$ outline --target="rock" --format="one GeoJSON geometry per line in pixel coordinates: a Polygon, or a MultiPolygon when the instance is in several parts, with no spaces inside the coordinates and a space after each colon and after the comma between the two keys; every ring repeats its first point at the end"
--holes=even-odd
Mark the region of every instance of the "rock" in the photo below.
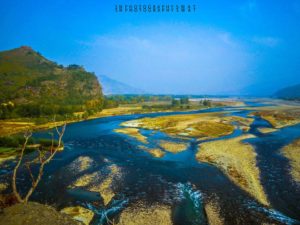
{"type": "Polygon", "coordinates": [[[92,220],[94,216],[94,213],[90,210],[80,206],[76,206],[74,207],[67,207],[61,210],[61,214],[62,213],[66,214],[72,217],[73,219],[83,223],[83,224],[88,225],[89,225],[92,220]]]}
{"type": "Polygon", "coordinates": [[[0,214],[0,218],[1,224],[10,225],[66,225],[79,225],[83,223],[77,222],[67,215],[61,213],[57,211],[52,207],[34,202],[29,202],[26,204],[20,203],[6,208],[5,207],[2,214],[0,214]]]}

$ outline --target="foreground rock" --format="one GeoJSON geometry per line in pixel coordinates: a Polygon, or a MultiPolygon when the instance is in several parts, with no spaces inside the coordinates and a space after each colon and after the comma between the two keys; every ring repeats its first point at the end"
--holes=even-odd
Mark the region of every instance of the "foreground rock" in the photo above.
{"type": "Polygon", "coordinates": [[[282,150],[283,155],[288,159],[289,159],[289,162],[291,169],[290,173],[295,181],[300,182],[300,138],[292,143],[284,147],[282,150]]]}
{"type": "Polygon", "coordinates": [[[208,142],[201,144],[196,157],[198,161],[207,162],[215,165],[219,168],[236,184],[258,200],[261,203],[265,205],[269,205],[268,201],[263,188],[260,182],[260,172],[256,164],[256,154],[252,146],[248,144],[242,142],[242,140],[253,137],[253,135],[243,135],[239,137],[223,140],[208,142]]]}
{"type": "Polygon", "coordinates": [[[67,207],[61,210],[61,213],[66,214],[70,216],[75,220],[81,222],[86,225],[89,225],[92,220],[94,216],[94,213],[90,210],[80,206],[75,206],[77,207],[67,207]]]}
{"type": "Polygon", "coordinates": [[[122,213],[118,222],[117,225],[171,225],[173,224],[171,218],[171,208],[168,206],[163,205],[151,206],[145,206],[142,204],[137,204],[137,205],[126,208],[122,213]]]}
{"type": "Polygon", "coordinates": [[[59,212],[54,209],[53,207],[33,202],[30,202],[26,204],[17,204],[7,208],[6,207],[1,215],[0,213],[0,223],[4,225],[61,225],[82,225],[82,223],[75,221],[70,217],[59,212]]]}

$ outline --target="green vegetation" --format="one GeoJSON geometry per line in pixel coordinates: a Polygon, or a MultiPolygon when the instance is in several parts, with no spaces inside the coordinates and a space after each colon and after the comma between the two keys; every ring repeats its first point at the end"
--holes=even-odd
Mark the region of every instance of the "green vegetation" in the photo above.
{"type": "Polygon", "coordinates": [[[42,55],[28,47],[22,47],[16,49],[0,52],[0,119],[7,119],[23,117],[30,117],[37,118],[50,116],[55,114],[61,116],[74,117],[73,112],[86,112],[85,116],[89,115],[102,109],[103,101],[103,97],[101,87],[94,73],[86,72],[83,67],[76,65],[71,65],[64,67],[46,59],[42,55]]]}
{"type": "Polygon", "coordinates": [[[204,99],[205,100],[201,100],[200,103],[201,104],[208,107],[211,107],[212,103],[210,100],[204,99]]]}
{"type": "Polygon", "coordinates": [[[4,154],[7,153],[14,151],[14,149],[9,147],[0,147],[0,154],[4,154]]]}
{"type": "MultiPolygon", "coordinates": [[[[25,139],[23,136],[19,135],[11,135],[13,136],[8,136],[0,137],[0,153],[14,152],[15,151],[21,149],[25,141],[25,139]]],[[[34,149],[38,148],[42,150],[43,149],[49,149],[52,145],[53,142],[53,147],[57,147],[58,145],[58,141],[54,139],[52,143],[52,139],[46,139],[42,138],[40,139],[36,139],[32,137],[30,137],[27,143],[27,145],[26,149],[34,149]]]]}
{"type": "Polygon", "coordinates": [[[204,107],[211,107],[212,105],[210,100],[205,99],[194,103],[189,100],[189,96],[164,95],[132,95],[126,94],[128,95],[113,95],[105,96],[103,107],[105,109],[115,108],[124,105],[140,105],[144,111],[152,111],[175,110],[196,109],[204,107]]]}
{"type": "Polygon", "coordinates": [[[121,105],[130,104],[134,104],[152,102],[171,102],[172,98],[172,96],[166,95],[137,95],[131,94],[133,95],[127,94],[125,95],[111,95],[105,96],[104,102],[103,104],[103,108],[113,108],[117,107],[121,105]]]}
{"type": "MultiPolygon", "coordinates": [[[[6,147],[15,148],[19,147],[23,145],[25,141],[25,138],[23,136],[19,135],[13,135],[15,136],[10,136],[0,137],[0,147],[6,147]]],[[[33,138],[31,138],[28,140],[28,144],[33,144],[34,142],[33,138]]]]}
{"type": "Polygon", "coordinates": [[[57,140],[45,139],[39,139],[38,142],[40,145],[40,146],[47,147],[51,147],[53,145],[55,147],[59,146],[58,145],[58,141],[57,140]]]}

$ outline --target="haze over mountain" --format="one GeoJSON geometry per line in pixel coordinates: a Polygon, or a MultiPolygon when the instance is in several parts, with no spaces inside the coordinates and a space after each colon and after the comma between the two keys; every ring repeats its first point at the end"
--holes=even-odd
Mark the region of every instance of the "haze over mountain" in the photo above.
{"type": "MultiPolygon", "coordinates": [[[[0,51],[25,44],[32,46],[42,52],[50,59],[54,59],[65,65],[74,63],[84,66],[97,74],[106,74],[117,80],[154,94],[224,94],[271,95],[281,87],[300,83],[299,67],[300,49],[300,1],[260,1],[250,0],[226,1],[199,1],[185,0],[179,4],[196,4],[196,11],[192,13],[115,13],[115,1],[81,1],[71,4],[67,1],[39,1],[39,5],[34,1],[23,2],[12,0],[3,2],[0,8],[0,23],[1,27],[0,44],[0,51]]],[[[159,4],[177,5],[178,1],[173,0],[167,1],[163,0],[159,4]]],[[[146,0],[137,4],[148,4],[146,0]]],[[[125,4],[125,0],[116,4],[125,4]]]]}
{"type": "Polygon", "coordinates": [[[103,88],[103,92],[105,95],[116,94],[145,94],[145,91],[142,90],[131,86],[122,82],[115,80],[107,76],[103,75],[98,75],[98,79],[99,78],[103,88]]]}
{"type": "Polygon", "coordinates": [[[277,91],[274,95],[276,97],[286,99],[300,99],[300,84],[295,85],[291,86],[284,88],[283,88],[277,91]]]}

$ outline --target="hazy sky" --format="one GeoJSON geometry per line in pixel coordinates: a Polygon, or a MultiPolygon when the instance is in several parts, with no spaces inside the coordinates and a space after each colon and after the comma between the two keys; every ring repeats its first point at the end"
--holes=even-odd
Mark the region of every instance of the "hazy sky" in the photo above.
{"type": "Polygon", "coordinates": [[[93,71],[97,74],[102,74],[152,93],[197,94],[250,94],[255,95],[272,93],[280,87],[300,83],[300,1],[230,1],[203,1],[199,0],[189,1],[185,0],[131,1],[120,0],[70,1],[56,0],[48,1],[26,1],[2,0],[0,4],[0,51],[18,47],[22,45],[28,45],[40,52],[46,57],[65,65],[74,63],[82,65],[89,71],[93,71]],[[115,4],[137,3],[167,4],[196,4],[196,13],[115,13],[115,4]]]}

